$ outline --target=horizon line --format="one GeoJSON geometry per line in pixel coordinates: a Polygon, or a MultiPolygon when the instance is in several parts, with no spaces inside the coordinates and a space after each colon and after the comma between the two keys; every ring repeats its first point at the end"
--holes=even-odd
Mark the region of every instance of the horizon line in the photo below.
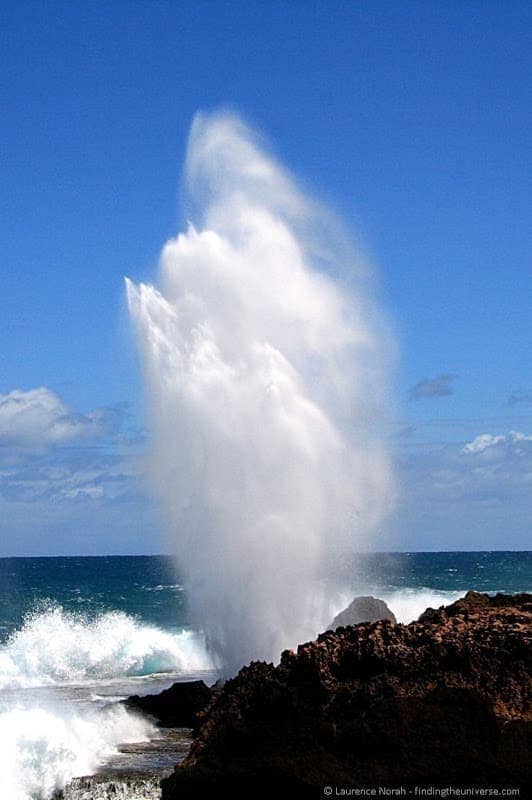
{"type": "MultiPolygon", "coordinates": [[[[45,559],[60,558],[64,559],[71,558],[170,558],[175,559],[174,555],[167,553],[136,553],[130,554],[116,553],[104,554],[51,554],[29,555],[0,555],[0,560],[17,559],[35,559],[40,558],[45,559]]],[[[527,549],[521,549],[463,550],[456,549],[450,550],[417,550],[413,549],[405,550],[352,551],[352,555],[393,555],[450,554],[467,553],[471,554],[502,553],[532,553],[532,548],[527,549]]]]}

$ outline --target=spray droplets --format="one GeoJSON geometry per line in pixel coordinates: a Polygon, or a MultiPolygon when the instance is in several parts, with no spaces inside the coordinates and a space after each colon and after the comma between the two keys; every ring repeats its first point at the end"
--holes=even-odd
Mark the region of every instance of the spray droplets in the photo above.
{"type": "Polygon", "coordinates": [[[361,285],[345,292],[323,266],[345,261],[345,248],[336,260],[334,237],[319,237],[328,214],[300,191],[285,170],[257,146],[249,129],[233,116],[198,116],[193,122],[186,161],[186,185],[195,225],[163,247],[158,287],[127,282],[128,299],[140,345],[153,438],[150,472],[167,511],[175,554],[188,579],[187,589],[194,619],[229,672],[252,658],[277,658],[281,649],[313,635],[330,614],[326,596],[320,596],[318,584],[324,554],[329,547],[360,546],[389,509],[393,492],[389,462],[378,436],[387,337],[379,333],[374,305],[361,285]]]}

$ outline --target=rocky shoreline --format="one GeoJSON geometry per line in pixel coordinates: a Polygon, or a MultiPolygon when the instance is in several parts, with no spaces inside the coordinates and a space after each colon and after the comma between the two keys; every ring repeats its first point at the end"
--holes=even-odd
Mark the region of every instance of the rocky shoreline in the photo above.
{"type": "Polygon", "coordinates": [[[161,800],[162,795],[161,780],[162,776],[158,774],[146,774],[130,772],[111,776],[100,774],[87,777],[75,778],[61,791],[55,794],[53,800],[112,800],[152,800],[161,800]]]}
{"type": "Polygon", "coordinates": [[[117,752],[97,774],[72,779],[64,789],[55,793],[52,800],[161,800],[162,792],[161,781],[172,773],[173,768],[188,755],[192,741],[192,731],[186,727],[166,727],[160,729],[160,734],[148,741],[122,745],[117,752]]]}
{"type": "Polygon", "coordinates": [[[183,711],[195,729],[189,754],[160,783],[162,800],[209,796],[228,790],[232,797],[254,797],[268,789],[275,796],[323,797],[323,787],[442,784],[521,787],[523,798],[532,786],[532,680],[531,673],[532,595],[483,595],[472,592],[446,608],[426,610],[418,621],[405,625],[386,620],[338,628],[283,654],[278,666],[255,661],[216,690],[179,683],[165,694],[128,704],[175,722],[183,711]]]}

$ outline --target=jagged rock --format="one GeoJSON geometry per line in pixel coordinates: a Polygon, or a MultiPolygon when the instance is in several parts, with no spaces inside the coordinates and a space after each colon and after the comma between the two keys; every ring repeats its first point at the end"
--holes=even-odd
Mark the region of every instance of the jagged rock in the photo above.
{"type": "Polygon", "coordinates": [[[299,796],[320,797],[319,787],[434,784],[521,785],[523,797],[532,782],[531,705],[531,662],[532,596],[511,597],[470,594],[460,601],[408,625],[382,621],[329,631],[294,651],[284,651],[279,666],[256,662],[242,669],[213,699],[201,715],[200,726],[188,757],[162,784],[164,800],[229,791],[232,798],[255,797],[258,788],[279,797],[299,796]]]}
{"type": "Polygon", "coordinates": [[[202,680],[196,681],[174,683],[170,688],[157,694],[142,696],[135,695],[128,698],[123,702],[129,707],[138,710],[155,718],[161,727],[183,727],[192,728],[196,725],[197,714],[207,706],[211,699],[212,691],[202,680]]]}
{"type": "Polygon", "coordinates": [[[420,622],[435,622],[442,621],[447,617],[462,614],[466,616],[471,612],[480,611],[489,608],[498,608],[513,607],[517,606],[525,611],[532,611],[532,596],[525,593],[513,595],[508,595],[500,593],[493,596],[473,591],[468,591],[466,595],[448,606],[442,606],[438,609],[429,608],[421,614],[418,620],[420,622]]]}
{"type": "Polygon", "coordinates": [[[362,596],[354,598],[350,605],[336,616],[330,626],[330,630],[336,630],[339,626],[356,625],[367,622],[371,623],[383,620],[388,620],[395,623],[397,621],[395,616],[384,601],[370,596],[362,596]]]}
{"type": "Polygon", "coordinates": [[[105,776],[94,776],[75,778],[63,789],[54,794],[53,800],[161,800],[160,776],[127,773],[112,778],[105,776]]]}

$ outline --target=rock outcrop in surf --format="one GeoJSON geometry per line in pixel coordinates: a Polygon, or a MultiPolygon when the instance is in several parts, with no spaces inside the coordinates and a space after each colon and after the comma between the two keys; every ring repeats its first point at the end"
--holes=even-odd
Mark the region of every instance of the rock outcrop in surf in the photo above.
{"type": "Polygon", "coordinates": [[[202,680],[174,683],[171,687],[157,694],[141,696],[135,695],[128,698],[124,702],[127,707],[144,713],[154,718],[161,727],[178,728],[183,727],[192,729],[196,726],[198,713],[204,709],[210,702],[213,690],[206,685],[202,680]]]}
{"type": "Polygon", "coordinates": [[[335,630],[339,627],[344,627],[348,625],[356,625],[366,622],[372,623],[382,620],[388,620],[395,623],[397,621],[395,616],[383,600],[370,596],[360,596],[354,598],[352,602],[342,611],[335,617],[330,626],[330,630],[335,630]]]}
{"type": "Polygon", "coordinates": [[[313,641],[299,646],[297,652],[285,651],[278,666],[258,661],[246,666],[216,694],[201,715],[200,726],[187,759],[161,784],[165,800],[186,796],[186,791],[230,791],[231,797],[250,797],[267,788],[287,797],[292,793],[317,798],[324,786],[442,783],[529,786],[532,781],[531,736],[531,661],[532,595],[490,597],[471,592],[449,607],[426,611],[418,621],[405,625],[382,621],[328,631],[313,641]]]}

